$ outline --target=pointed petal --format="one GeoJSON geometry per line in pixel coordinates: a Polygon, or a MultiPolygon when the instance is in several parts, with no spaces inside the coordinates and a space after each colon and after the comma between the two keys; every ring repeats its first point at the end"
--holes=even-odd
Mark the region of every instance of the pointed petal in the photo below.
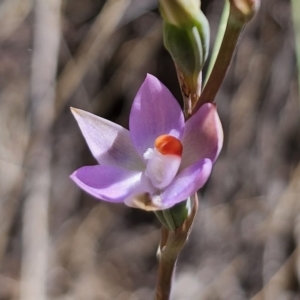
{"type": "Polygon", "coordinates": [[[163,204],[163,209],[171,207],[177,203],[183,201],[196,192],[205,184],[211,173],[212,167],[212,163],[210,159],[204,159],[199,161],[191,166],[183,170],[178,174],[174,180],[165,190],[160,196],[163,204]]]}
{"type": "Polygon", "coordinates": [[[110,202],[122,202],[128,197],[137,189],[140,184],[141,176],[141,172],[134,171],[130,171],[123,169],[115,167],[109,166],[103,166],[97,165],[95,166],[86,166],[81,168],[77,170],[70,176],[73,181],[81,188],[88,193],[97,198],[103,200],[110,202]]]}
{"type": "Polygon", "coordinates": [[[142,169],[142,162],[131,142],[130,135],[128,130],[114,123],[97,116],[85,111],[79,109],[71,108],[72,112],[93,155],[98,160],[99,164],[117,166],[132,169],[142,169]]]}
{"type": "Polygon", "coordinates": [[[148,148],[153,148],[155,139],[159,136],[165,134],[169,134],[180,139],[183,133],[184,123],[184,117],[181,109],[178,103],[171,93],[158,79],[153,76],[148,74],[144,82],[140,88],[134,100],[131,111],[130,118],[130,132],[133,143],[140,154],[142,156],[148,148]]]}
{"type": "Polygon", "coordinates": [[[184,136],[182,141],[183,147],[183,157],[182,161],[181,170],[192,164],[204,158],[208,158],[214,163],[222,147],[223,143],[223,131],[221,123],[215,105],[210,103],[205,104],[186,122],[184,136]]]}

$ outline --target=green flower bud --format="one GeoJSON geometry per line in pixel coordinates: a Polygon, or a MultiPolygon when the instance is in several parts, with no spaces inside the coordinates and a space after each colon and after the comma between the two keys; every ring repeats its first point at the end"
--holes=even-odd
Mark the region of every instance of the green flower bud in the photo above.
{"type": "Polygon", "coordinates": [[[194,104],[200,95],[201,89],[201,72],[208,55],[209,49],[209,37],[210,33],[209,28],[209,24],[205,16],[200,9],[200,0],[160,0],[160,7],[162,16],[164,20],[164,27],[163,31],[164,35],[164,42],[165,46],[170,53],[176,66],[180,80],[181,88],[185,98],[190,100],[194,104]]]}
{"type": "Polygon", "coordinates": [[[167,22],[174,25],[179,27],[183,25],[188,23],[192,19],[197,19],[200,8],[200,1],[198,0],[160,0],[160,8],[162,16],[167,22]]]}
{"type": "Polygon", "coordinates": [[[178,27],[169,23],[164,22],[164,42],[165,46],[170,53],[176,65],[180,70],[183,74],[190,77],[194,75],[198,76],[201,71],[206,60],[208,55],[209,47],[209,28],[208,23],[204,15],[202,14],[204,22],[204,26],[199,22],[195,22],[194,26],[190,26],[178,27]]]}
{"type": "Polygon", "coordinates": [[[175,1],[165,0],[161,0],[161,9],[164,20],[164,40],[166,48],[169,50],[177,66],[187,73],[195,73],[196,70],[200,71],[207,57],[209,48],[209,25],[206,18],[200,9],[199,5],[199,1],[186,0],[186,1],[181,0],[175,1]],[[169,2],[173,2],[171,6],[169,2]],[[196,4],[198,1],[198,7],[196,4]]]}

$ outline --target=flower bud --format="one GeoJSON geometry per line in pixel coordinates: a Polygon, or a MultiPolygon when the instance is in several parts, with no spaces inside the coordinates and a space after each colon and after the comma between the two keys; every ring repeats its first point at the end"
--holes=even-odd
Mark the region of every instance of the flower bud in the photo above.
{"type": "Polygon", "coordinates": [[[199,5],[199,1],[195,1],[189,0],[190,1],[179,0],[175,1],[165,0],[161,0],[161,10],[164,21],[164,39],[165,45],[171,54],[176,64],[183,73],[192,74],[201,71],[204,63],[207,58],[209,47],[209,25],[206,18],[200,9],[199,5]]]}
{"type": "Polygon", "coordinates": [[[165,46],[170,53],[176,66],[181,81],[181,86],[183,93],[186,97],[197,98],[200,94],[201,86],[199,87],[201,83],[201,71],[208,55],[209,47],[209,25],[207,19],[200,9],[200,0],[160,0],[160,7],[162,16],[164,20],[164,42],[165,46]]]}
{"type": "Polygon", "coordinates": [[[236,19],[242,23],[245,23],[251,20],[254,15],[259,8],[260,4],[260,0],[230,0],[231,13],[236,19]]]}
{"type": "Polygon", "coordinates": [[[179,27],[183,25],[188,23],[191,19],[197,19],[200,5],[200,1],[198,0],[160,0],[160,8],[163,19],[169,23],[179,27]]]}

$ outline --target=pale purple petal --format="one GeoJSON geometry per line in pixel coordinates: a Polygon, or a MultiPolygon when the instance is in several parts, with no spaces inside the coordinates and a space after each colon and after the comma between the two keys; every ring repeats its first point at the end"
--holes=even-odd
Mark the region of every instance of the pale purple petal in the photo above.
{"type": "Polygon", "coordinates": [[[170,207],[186,199],[193,194],[199,190],[205,184],[211,173],[212,167],[212,163],[210,159],[204,159],[183,170],[178,174],[174,180],[165,190],[161,195],[161,200],[163,204],[163,209],[170,207]]]}
{"type": "Polygon", "coordinates": [[[122,202],[132,194],[139,187],[141,180],[142,172],[132,171],[110,166],[103,166],[97,165],[95,166],[86,166],[81,168],[77,170],[70,176],[73,181],[82,189],[96,198],[110,202],[122,202]]]}
{"type": "Polygon", "coordinates": [[[183,155],[181,169],[183,169],[192,164],[204,158],[208,158],[214,163],[222,147],[223,141],[223,132],[222,127],[216,108],[214,104],[207,103],[202,106],[186,123],[185,130],[182,142],[183,146],[183,155]]]}
{"type": "Polygon", "coordinates": [[[140,88],[134,100],[131,111],[130,118],[130,132],[133,143],[142,157],[147,148],[153,148],[155,139],[159,136],[165,134],[169,134],[179,139],[182,137],[184,125],[184,117],[181,109],[178,103],[169,90],[155,77],[149,74],[140,88]]]}
{"type": "Polygon", "coordinates": [[[129,131],[126,129],[114,123],[82,110],[71,108],[72,112],[78,123],[84,137],[93,155],[98,160],[99,164],[117,166],[135,170],[139,170],[143,168],[143,164],[140,158],[132,144],[129,131]]]}

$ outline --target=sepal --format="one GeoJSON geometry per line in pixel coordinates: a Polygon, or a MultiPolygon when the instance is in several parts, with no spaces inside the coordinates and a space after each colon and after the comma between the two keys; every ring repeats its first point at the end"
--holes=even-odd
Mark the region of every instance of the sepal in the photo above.
{"type": "Polygon", "coordinates": [[[176,231],[176,229],[180,227],[186,220],[191,212],[191,209],[190,198],[187,200],[179,203],[169,209],[164,210],[160,211],[156,211],[155,213],[159,220],[162,224],[165,227],[170,231],[176,231]]]}

